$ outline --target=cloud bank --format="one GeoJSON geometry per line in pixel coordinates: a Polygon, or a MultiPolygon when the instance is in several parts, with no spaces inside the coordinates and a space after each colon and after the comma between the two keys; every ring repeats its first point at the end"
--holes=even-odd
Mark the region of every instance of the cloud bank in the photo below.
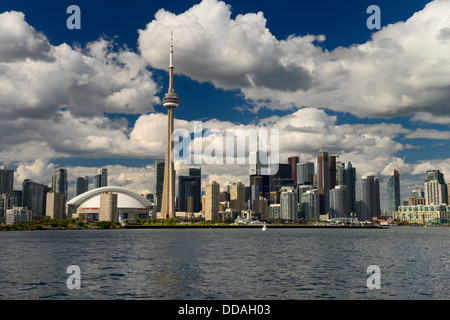
{"type": "Polygon", "coordinates": [[[137,114],[153,111],[153,105],[161,103],[155,94],[160,90],[151,77],[151,73],[146,70],[147,63],[138,55],[124,48],[116,48],[114,42],[101,39],[88,43],[85,48],[74,48],[64,43],[57,46],[51,45],[43,33],[37,31],[25,21],[25,15],[20,12],[11,11],[0,14],[0,89],[0,119],[47,118],[57,115],[61,109],[66,109],[76,116],[101,116],[105,113],[114,113],[137,114]]]}
{"type": "Polygon", "coordinates": [[[266,26],[266,20],[262,12],[241,14],[231,19],[231,7],[219,0],[204,0],[185,12],[177,15],[162,9],[157,12],[154,19],[144,29],[139,31],[139,48],[143,57],[155,68],[165,69],[170,29],[174,32],[176,48],[176,71],[198,81],[211,81],[217,88],[240,89],[248,101],[255,106],[282,109],[305,106],[327,108],[332,110],[351,113],[359,117],[380,117],[387,118],[417,113],[426,113],[433,116],[450,116],[450,23],[450,16],[442,13],[450,11],[450,0],[436,0],[427,4],[423,10],[416,13],[406,21],[389,25],[374,33],[370,41],[348,47],[340,47],[330,51],[322,49],[318,44],[326,39],[321,35],[290,36],[286,39],[277,39],[266,26]]]}
{"type": "MultiPolygon", "coordinates": [[[[176,71],[200,82],[211,81],[217,88],[241,90],[245,98],[256,108],[286,109],[295,107],[289,115],[264,118],[253,124],[241,125],[216,119],[203,122],[204,129],[256,129],[261,126],[280,129],[280,162],[287,162],[287,156],[300,155],[300,161],[314,161],[321,145],[339,154],[342,161],[352,161],[359,175],[372,174],[386,176],[395,168],[414,174],[423,174],[425,167],[442,163],[444,174],[450,175],[447,159],[409,164],[404,161],[402,152],[410,146],[403,142],[418,138],[450,140],[449,132],[430,129],[408,129],[400,124],[338,124],[337,117],[326,113],[327,109],[351,113],[359,117],[388,117],[410,115],[412,123],[421,121],[443,125],[450,123],[450,62],[450,16],[441,13],[450,11],[450,1],[434,1],[406,21],[390,25],[375,33],[367,43],[325,51],[318,43],[327,40],[321,35],[292,36],[281,40],[272,35],[262,12],[241,14],[231,20],[231,8],[222,1],[205,0],[178,16],[161,8],[145,29],[139,31],[139,54],[110,40],[100,39],[90,42],[83,48],[66,44],[52,45],[45,35],[28,24],[23,13],[13,11],[0,14],[0,162],[17,165],[16,183],[28,177],[46,184],[56,166],[52,159],[73,157],[88,158],[164,158],[166,115],[154,112],[153,106],[162,103],[158,97],[161,89],[147,65],[166,71],[170,29],[174,31],[176,71]],[[104,114],[140,114],[132,125],[122,117],[110,118],[104,114]]],[[[135,168],[120,166],[108,166],[111,183],[126,186],[142,193],[153,192],[153,167],[135,168]]],[[[237,180],[248,183],[248,165],[234,166],[203,166],[204,175],[223,184],[237,180]]],[[[91,167],[68,167],[73,182],[79,176],[95,174],[91,167]]],[[[177,119],[174,127],[193,130],[193,122],[177,119]]]]}

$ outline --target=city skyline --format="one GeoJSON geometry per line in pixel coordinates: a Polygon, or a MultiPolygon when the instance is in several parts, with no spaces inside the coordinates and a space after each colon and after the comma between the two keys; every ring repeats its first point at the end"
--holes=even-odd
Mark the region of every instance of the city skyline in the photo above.
{"type": "MultiPolygon", "coordinates": [[[[288,163],[280,164],[280,169],[277,174],[265,177],[249,169],[249,185],[245,185],[238,180],[221,186],[215,181],[201,181],[201,166],[184,168],[176,177],[177,187],[175,212],[187,212],[204,213],[202,195],[208,195],[208,187],[213,183],[217,184],[219,193],[226,192],[229,198],[220,200],[229,202],[231,208],[237,212],[244,210],[252,210],[252,202],[262,198],[269,204],[279,204],[284,193],[294,192],[299,206],[303,201],[304,197],[311,192],[317,194],[317,211],[321,214],[329,214],[332,218],[345,216],[345,213],[353,213],[370,220],[370,217],[391,216],[398,210],[399,206],[450,204],[450,198],[449,194],[450,182],[446,182],[444,175],[440,170],[430,169],[425,172],[422,185],[417,185],[409,191],[406,195],[399,192],[400,180],[400,173],[395,169],[389,177],[387,184],[388,193],[387,198],[388,207],[382,207],[382,201],[380,193],[380,178],[372,175],[356,179],[356,170],[349,161],[345,163],[330,161],[331,165],[326,164],[328,180],[333,182],[333,187],[328,186],[327,209],[319,200],[320,192],[320,173],[310,166],[311,162],[304,163],[292,162],[290,157],[288,163]],[[300,173],[305,166],[314,172],[311,181],[298,179],[302,174],[294,174],[294,168],[298,168],[300,173]],[[273,191],[278,191],[278,197],[273,198],[273,191]],[[395,206],[395,210],[391,206],[395,206]]],[[[50,193],[59,193],[66,203],[65,196],[68,184],[66,168],[58,168],[53,172],[51,185],[46,185],[26,178],[22,183],[22,188],[13,189],[14,171],[4,166],[0,166],[0,193],[11,197],[11,206],[17,201],[26,203],[31,202],[27,206],[41,215],[45,210],[45,199],[47,193],[47,203],[50,193]],[[42,195],[31,201],[31,194],[37,193],[42,195]],[[12,199],[18,195],[20,199],[12,199]],[[35,187],[37,191],[30,191],[35,187]]],[[[92,189],[89,185],[89,176],[78,177],[76,181],[77,192],[82,189],[81,193],[107,186],[107,169],[101,168],[93,179],[92,189]],[[105,185],[98,184],[98,180],[103,180],[105,185]]],[[[161,193],[140,194],[147,198],[151,198],[154,205],[154,213],[160,213],[159,205],[163,197],[161,193]]],[[[328,156],[326,151],[320,151],[318,155],[317,164],[319,168],[324,156],[329,159],[334,156],[328,156]]],[[[162,189],[162,177],[154,180],[155,190],[162,189]]],[[[304,215],[306,209],[302,207],[298,214],[304,215]]],[[[163,177],[164,165],[158,174],[163,177]]],[[[157,159],[157,162],[164,164],[163,160],[157,159]]],[[[138,194],[135,190],[129,190],[138,194]]]]}
{"type": "MultiPolygon", "coordinates": [[[[98,168],[108,168],[110,185],[121,185],[141,193],[154,193],[154,159],[164,158],[166,112],[162,105],[162,98],[167,89],[167,53],[170,29],[173,29],[177,60],[175,80],[182,107],[176,114],[175,127],[192,130],[193,121],[204,121],[204,128],[256,128],[261,125],[277,125],[280,129],[280,162],[287,163],[289,157],[298,156],[301,163],[315,160],[321,144],[330,152],[339,154],[342,162],[351,161],[358,177],[373,175],[380,179],[381,210],[387,206],[387,180],[394,169],[401,173],[401,194],[403,200],[415,184],[422,185],[424,173],[429,169],[439,169],[447,178],[450,174],[449,138],[450,110],[441,90],[447,82],[445,56],[450,44],[445,24],[442,14],[449,5],[449,1],[400,1],[394,5],[384,1],[374,1],[381,9],[381,30],[367,30],[367,5],[356,2],[348,4],[318,4],[296,3],[290,12],[281,9],[283,3],[222,1],[209,0],[170,3],[160,2],[145,5],[138,1],[120,11],[112,4],[106,7],[78,0],[82,16],[81,30],[68,30],[65,25],[67,3],[55,4],[45,1],[33,7],[30,1],[5,1],[0,4],[0,36],[4,43],[16,43],[14,52],[7,46],[0,47],[0,61],[3,67],[0,81],[2,140],[0,163],[15,169],[15,189],[27,178],[49,186],[54,169],[67,168],[70,198],[75,195],[75,182],[78,176],[95,177],[98,168]],[[408,71],[399,60],[406,57],[413,62],[427,61],[441,67],[424,71],[422,63],[408,71]],[[419,43],[425,48],[426,59],[413,48],[419,43]],[[131,21],[128,26],[114,26],[112,21],[131,21]],[[427,25],[427,33],[418,32],[426,21],[438,21],[427,25]],[[411,35],[412,44],[404,43],[400,35],[411,35]],[[391,80],[390,69],[397,73],[398,82],[391,80]],[[374,64],[380,65],[379,73],[369,67],[374,64]],[[185,30],[191,30],[197,37],[189,36],[185,30]],[[422,93],[419,98],[410,88],[422,93]],[[348,81],[352,88],[340,84],[348,81]],[[433,72],[442,78],[432,78],[433,72]],[[352,58],[359,55],[360,63],[352,58]],[[362,78],[364,67],[369,68],[362,78]]],[[[202,187],[212,179],[222,185],[239,180],[249,186],[248,165],[202,165],[202,187]]]]}

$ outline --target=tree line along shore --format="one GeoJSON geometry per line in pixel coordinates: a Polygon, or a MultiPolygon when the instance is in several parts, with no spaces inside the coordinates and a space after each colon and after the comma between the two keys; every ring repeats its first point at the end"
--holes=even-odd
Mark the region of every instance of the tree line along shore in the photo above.
{"type": "MultiPolygon", "coordinates": [[[[261,228],[263,224],[235,225],[232,220],[219,220],[205,221],[185,222],[175,218],[167,219],[140,219],[132,222],[126,221],[122,222],[116,221],[107,221],[87,222],[79,221],[74,218],[69,218],[62,220],[52,219],[47,217],[39,221],[23,222],[23,221],[12,224],[8,224],[0,225],[0,231],[42,230],[62,230],[101,229],[120,229],[124,228],[128,229],[168,227],[174,227],[187,228],[191,227],[200,228],[205,227],[226,228],[261,228]]],[[[384,227],[377,224],[361,225],[339,225],[327,223],[313,222],[308,222],[304,221],[303,223],[292,223],[272,222],[267,224],[268,227],[283,227],[287,228],[304,227],[340,227],[363,228],[384,227]]],[[[425,226],[420,224],[403,222],[400,222],[392,225],[405,226],[425,226]]]]}

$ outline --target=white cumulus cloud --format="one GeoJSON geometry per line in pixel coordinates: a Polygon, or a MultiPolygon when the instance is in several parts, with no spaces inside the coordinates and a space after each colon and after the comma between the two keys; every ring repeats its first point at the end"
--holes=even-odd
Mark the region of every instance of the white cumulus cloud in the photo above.
{"type": "Polygon", "coordinates": [[[407,20],[388,25],[373,34],[372,39],[363,44],[337,48],[331,51],[324,50],[316,43],[326,41],[323,35],[290,36],[286,39],[277,39],[267,27],[263,12],[239,14],[232,20],[230,7],[224,2],[216,0],[204,0],[185,12],[177,15],[162,9],[157,12],[154,18],[140,33],[138,41],[141,54],[154,67],[166,70],[170,31],[174,32],[175,45],[176,71],[198,81],[210,81],[217,87],[228,89],[240,89],[247,100],[257,107],[282,109],[298,106],[320,107],[354,114],[360,117],[390,117],[425,112],[434,115],[450,115],[450,68],[450,39],[449,35],[450,25],[450,0],[434,0],[407,20]]]}

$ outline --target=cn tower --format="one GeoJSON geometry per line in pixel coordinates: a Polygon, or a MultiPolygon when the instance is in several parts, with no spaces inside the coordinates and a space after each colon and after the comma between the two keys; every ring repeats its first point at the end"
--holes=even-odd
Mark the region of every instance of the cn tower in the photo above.
{"type": "Polygon", "coordinates": [[[173,88],[173,72],[174,68],[173,61],[173,37],[171,31],[171,37],[169,67],[169,88],[168,93],[163,97],[163,106],[168,109],[167,138],[164,173],[163,190],[161,208],[161,212],[164,218],[175,218],[175,182],[174,165],[172,159],[172,152],[173,146],[172,135],[174,128],[174,109],[178,107],[179,99],[173,88]]]}

